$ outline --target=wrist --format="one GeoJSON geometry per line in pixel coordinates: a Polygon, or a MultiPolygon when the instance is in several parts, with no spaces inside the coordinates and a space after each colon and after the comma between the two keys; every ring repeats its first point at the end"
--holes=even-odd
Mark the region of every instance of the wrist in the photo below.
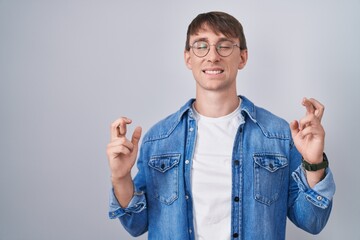
{"type": "Polygon", "coordinates": [[[305,170],[305,174],[307,181],[307,182],[311,189],[312,188],[318,183],[324,179],[325,175],[325,169],[321,169],[317,171],[309,171],[305,170]]]}
{"type": "Polygon", "coordinates": [[[111,181],[114,186],[117,185],[122,184],[129,181],[132,181],[132,178],[130,173],[124,176],[121,176],[111,175],[111,181]]]}

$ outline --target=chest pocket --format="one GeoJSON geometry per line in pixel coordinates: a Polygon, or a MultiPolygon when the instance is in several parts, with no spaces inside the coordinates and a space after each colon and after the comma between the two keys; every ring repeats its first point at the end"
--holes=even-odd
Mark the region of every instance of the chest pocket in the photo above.
{"type": "Polygon", "coordinates": [[[153,185],[154,197],[163,203],[169,205],[175,201],[178,197],[178,193],[179,189],[178,183],[179,167],[178,168],[180,158],[180,154],[166,154],[164,155],[152,156],[148,164],[150,168],[151,178],[153,185]]]}
{"type": "Polygon", "coordinates": [[[288,161],[286,157],[279,154],[262,153],[260,154],[254,154],[253,158],[254,160],[254,179],[255,177],[254,186],[254,196],[256,200],[267,205],[270,205],[277,200],[283,188],[284,184],[284,174],[286,174],[286,170],[288,165],[288,161]]]}

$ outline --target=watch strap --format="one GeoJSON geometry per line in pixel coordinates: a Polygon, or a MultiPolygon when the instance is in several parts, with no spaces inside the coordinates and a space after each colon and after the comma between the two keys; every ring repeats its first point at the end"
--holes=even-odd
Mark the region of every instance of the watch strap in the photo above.
{"type": "Polygon", "coordinates": [[[329,164],[328,161],[327,157],[325,153],[323,153],[323,162],[322,162],[318,164],[311,164],[307,162],[303,157],[302,160],[302,165],[305,170],[310,171],[316,171],[322,169],[327,168],[329,164]]]}

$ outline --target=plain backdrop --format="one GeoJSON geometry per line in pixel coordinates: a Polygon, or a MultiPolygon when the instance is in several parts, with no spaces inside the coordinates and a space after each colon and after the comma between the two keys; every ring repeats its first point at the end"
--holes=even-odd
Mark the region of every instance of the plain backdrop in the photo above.
{"type": "MultiPolygon", "coordinates": [[[[303,96],[318,98],[326,107],[323,123],[326,131],[326,150],[337,185],[332,215],[325,229],[315,237],[298,229],[288,221],[287,240],[314,239],[320,240],[359,239],[360,208],[358,202],[360,195],[360,162],[358,153],[360,86],[360,0],[287,1],[283,0],[261,1],[248,0],[238,1],[185,1],[47,0],[0,0],[0,229],[0,240],[64,240],[132,239],[117,220],[108,220],[108,194],[110,187],[110,177],[105,151],[109,138],[109,124],[121,115],[134,119],[130,132],[138,124],[146,131],[156,122],[180,108],[187,100],[195,95],[195,85],[191,72],[184,66],[183,53],[187,25],[199,13],[215,10],[226,11],[240,20],[244,27],[249,49],[249,60],[245,69],[238,74],[238,92],[248,97],[259,106],[264,107],[289,121],[301,118],[305,112],[300,103],[303,96]]],[[[147,239],[145,235],[138,239],[147,239]]]]}

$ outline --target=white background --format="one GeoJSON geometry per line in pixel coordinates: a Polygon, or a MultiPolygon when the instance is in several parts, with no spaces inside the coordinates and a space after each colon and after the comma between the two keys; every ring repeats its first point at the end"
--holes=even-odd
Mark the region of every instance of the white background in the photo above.
{"type": "Polygon", "coordinates": [[[67,0],[43,1],[0,0],[0,220],[0,240],[32,239],[37,240],[60,239],[132,239],[116,220],[109,220],[107,216],[110,181],[105,149],[109,139],[109,126],[112,121],[124,115],[134,119],[134,125],[141,125],[145,131],[157,121],[175,111],[196,93],[192,75],[183,62],[183,53],[187,25],[199,13],[215,10],[226,11],[240,20],[244,27],[249,49],[249,60],[246,68],[238,74],[238,92],[248,97],[257,104],[290,121],[303,117],[304,110],[300,103],[303,96],[315,97],[326,106],[323,122],[326,130],[326,150],[337,185],[332,215],[325,229],[317,236],[312,236],[288,224],[287,239],[316,239],[320,240],[359,239],[360,208],[358,202],[360,195],[360,175],[359,144],[360,66],[360,0],[339,1],[320,0],[288,1],[283,0],[261,1],[248,0],[240,1],[163,1],[67,0]]]}

